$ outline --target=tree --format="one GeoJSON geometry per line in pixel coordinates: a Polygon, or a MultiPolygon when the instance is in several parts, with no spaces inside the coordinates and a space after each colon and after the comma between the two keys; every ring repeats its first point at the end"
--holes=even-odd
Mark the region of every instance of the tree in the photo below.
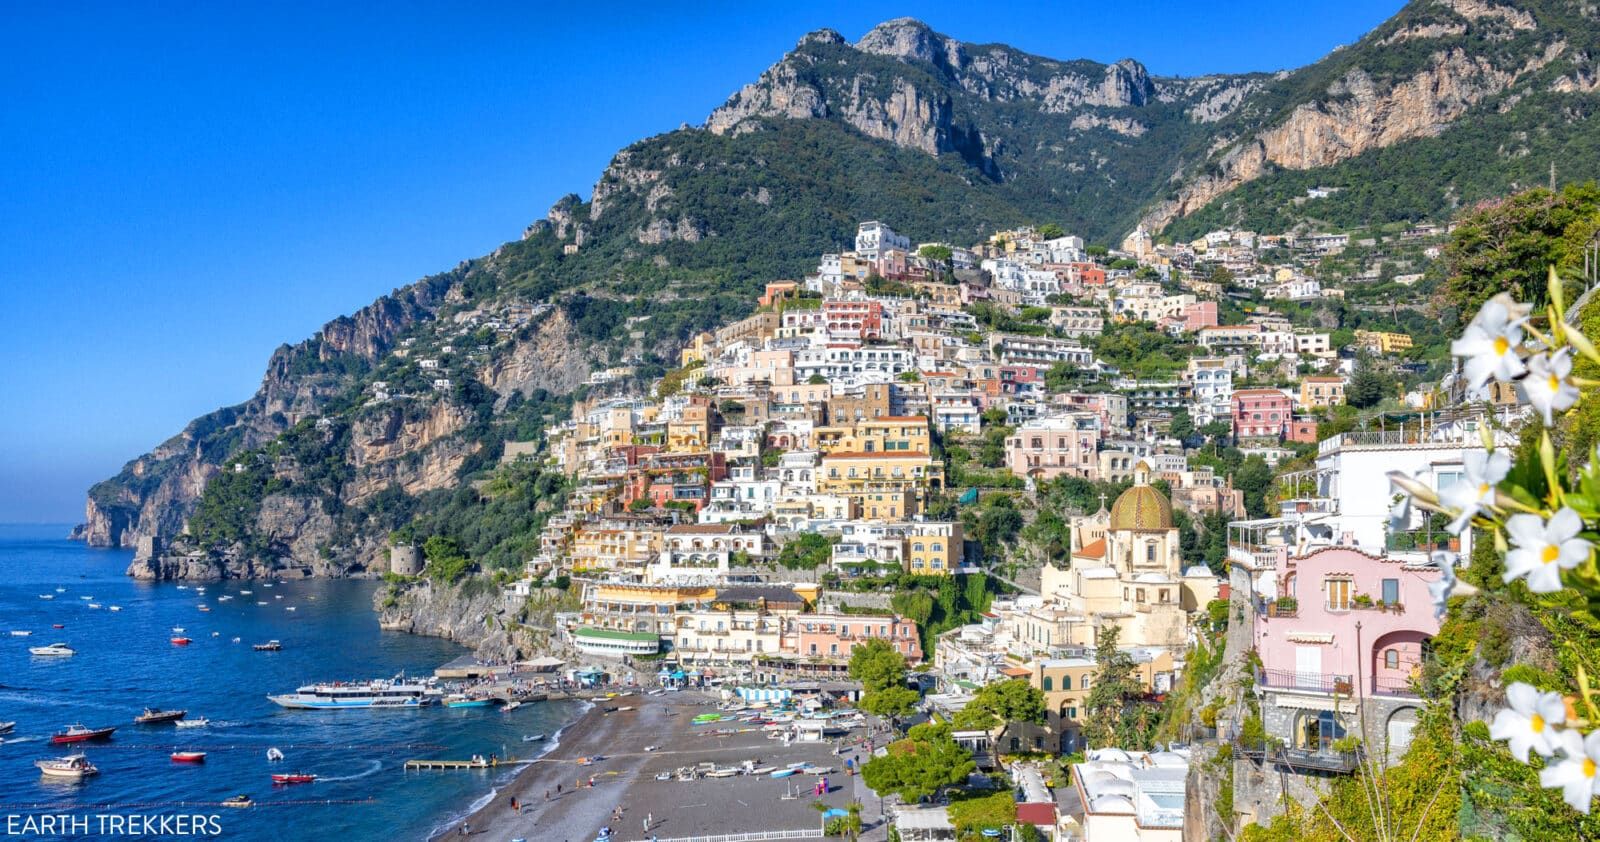
{"type": "Polygon", "coordinates": [[[904,656],[887,641],[880,638],[873,638],[853,648],[848,667],[848,673],[852,679],[861,683],[868,693],[889,688],[905,686],[907,667],[904,656]]]}
{"type": "Polygon", "coordinates": [[[1360,368],[1352,378],[1345,392],[1346,402],[1353,407],[1368,408],[1375,406],[1386,396],[1389,386],[1388,380],[1369,365],[1360,368]]]}
{"type": "Polygon", "coordinates": [[[1273,471],[1260,455],[1252,455],[1244,460],[1234,476],[1234,486],[1242,491],[1247,512],[1252,517],[1265,517],[1267,513],[1265,496],[1273,481],[1273,471]]]}
{"type": "Polygon", "coordinates": [[[819,373],[814,373],[808,377],[807,382],[808,385],[822,385],[828,382],[826,378],[819,373]]]}
{"type": "Polygon", "coordinates": [[[863,781],[878,794],[896,794],[909,804],[935,796],[947,787],[963,783],[976,768],[970,753],[954,741],[949,724],[924,723],[913,727],[906,738],[890,744],[884,755],[872,758],[861,767],[863,781]]]}
{"type": "MultiPolygon", "coordinates": [[[[1135,666],[1131,657],[1117,647],[1120,631],[1119,626],[1109,625],[1101,628],[1098,638],[1095,657],[1097,668],[1093,686],[1085,700],[1085,719],[1083,732],[1086,744],[1092,747],[1105,747],[1114,746],[1128,738],[1128,718],[1130,701],[1142,696],[1143,689],[1135,674],[1135,666]]],[[[1125,744],[1119,747],[1134,749],[1140,746],[1125,744]]]]}
{"type": "Polygon", "coordinates": [[[1195,427],[1187,408],[1180,407],[1174,411],[1169,428],[1169,435],[1181,441],[1185,441],[1195,434],[1195,427]]]}
{"type": "Polygon", "coordinates": [[[1516,299],[1542,307],[1546,301],[1547,271],[1552,265],[1563,273],[1581,260],[1582,249],[1600,226],[1600,187],[1592,182],[1570,185],[1556,193],[1542,187],[1525,191],[1497,203],[1488,203],[1461,217],[1443,254],[1448,278],[1439,293],[1445,304],[1454,308],[1463,324],[1477,312],[1482,303],[1497,292],[1507,291],[1516,299]]]}
{"type": "Polygon", "coordinates": [[[1048,240],[1057,239],[1065,236],[1064,229],[1058,223],[1051,222],[1040,226],[1036,231],[1037,236],[1041,239],[1048,240]]]}
{"type": "Polygon", "coordinates": [[[1043,692],[1023,679],[1017,678],[987,684],[954,718],[955,727],[963,729],[990,729],[1010,723],[1029,723],[1042,724],[1045,720],[1045,708],[1043,692]]]}
{"type": "Polygon", "coordinates": [[[921,247],[918,252],[919,256],[926,259],[939,264],[949,264],[953,253],[951,248],[943,245],[929,244],[921,247]]]}
{"type": "Polygon", "coordinates": [[[778,564],[787,569],[802,569],[811,570],[828,563],[831,558],[832,542],[826,537],[816,533],[804,533],[784,543],[777,559],[778,564]]]}
{"type": "Polygon", "coordinates": [[[859,702],[859,707],[866,712],[889,719],[892,724],[915,713],[920,696],[915,690],[902,685],[889,687],[865,693],[859,702]]]}

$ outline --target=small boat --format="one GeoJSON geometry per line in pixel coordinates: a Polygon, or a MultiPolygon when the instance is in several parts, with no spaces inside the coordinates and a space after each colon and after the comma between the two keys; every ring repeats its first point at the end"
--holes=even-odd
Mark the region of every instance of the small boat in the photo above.
{"type": "Polygon", "coordinates": [[[237,636],[236,636],[231,639],[231,642],[236,643],[237,643],[241,642],[241,638],[237,636]]]}
{"type": "Polygon", "coordinates": [[[286,606],[285,609],[287,611],[296,611],[298,607],[294,606],[286,606]]]}
{"type": "Polygon", "coordinates": [[[92,741],[102,741],[110,738],[116,729],[114,726],[101,728],[90,728],[80,724],[69,725],[65,730],[51,736],[51,744],[65,744],[92,741]]]}
{"type": "Polygon", "coordinates": [[[220,632],[214,631],[212,633],[212,637],[220,637],[220,632]]]}
{"type": "Polygon", "coordinates": [[[255,651],[281,651],[282,645],[280,641],[274,639],[262,644],[254,644],[251,648],[255,651]]]}
{"type": "Polygon", "coordinates": [[[269,747],[266,753],[266,757],[269,762],[283,761],[284,755],[277,747],[269,747]]]}
{"type": "Polygon", "coordinates": [[[186,715],[186,710],[163,710],[146,707],[140,715],[136,716],[134,722],[142,725],[167,723],[182,720],[186,715]]]}
{"type": "Polygon", "coordinates": [[[8,734],[15,730],[16,722],[12,721],[6,721],[4,722],[0,722],[0,735],[8,734]]]}
{"type": "Polygon", "coordinates": [[[714,778],[726,778],[733,777],[739,774],[739,769],[731,767],[723,767],[714,769],[707,773],[707,777],[714,778]]]}
{"type": "Polygon", "coordinates": [[[170,638],[170,642],[174,645],[181,646],[186,646],[192,643],[192,639],[186,636],[178,636],[170,638]]]}
{"type": "Polygon", "coordinates": [[[668,781],[672,779],[673,775],[671,772],[663,771],[655,775],[655,780],[660,781],[668,781]]]}
{"type": "Polygon", "coordinates": [[[58,587],[54,590],[58,593],[62,593],[66,592],[67,589],[64,587],[58,587]]]}
{"type": "Polygon", "coordinates": [[[92,596],[79,596],[80,600],[85,601],[91,601],[95,598],[92,596]]]}
{"type": "Polygon", "coordinates": [[[37,656],[64,657],[75,655],[77,652],[65,643],[54,643],[46,646],[30,647],[29,650],[30,654],[37,656]]]}
{"type": "Polygon", "coordinates": [[[185,729],[205,727],[209,725],[209,719],[203,717],[193,720],[178,720],[174,723],[176,727],[185,729]]]}
{"type": "Polygon", "coordinates": [[[208,612],[211,610],[208,606],[201,604],[203,605],[198,606],[198,610],[202,612],[208,612]]]}
{"type": "Polygon", "coordinates": [[[522,741],[526,743],[537,742],[545,739],[546,735],[543,733],[539,733],[535,734],[522,736],[522,741]]]}
{"type": "Polygon", "coordinates": [[[56,623],[58,624],[52,624],[52,629],[64,629],[64,624],[56,623]]]}
{"type": "Polygon", "coordinates": [[[274,598],[279,600],[283,599],[283,595],[274,595],[274,598]]]}
{"type": "Polygon", "coordinates": [[[181,626],[174,626],[171,630],[172,634],[177,635],[183,635],[185,632],[185,628],[181,626]]]}
{"type": "Polygon", "coordinates": [[[258,601],[257,604],[259,606],[264,606],[268,604],[267,602],[263,601],[258,601]]]}
{"type": "Polygon", "coordinates": [[[181,584],[177,586],[177,590],[189,590],[189,586],[181,584]]]}
{"type": "Polygon", "coordinates": [[[173,762],[184,763],[203,763],[208,753],[201,751],[175,751],[169,756],[173,762]]]}
{"type": "Polygon", "coordinates": [[[233,597],[229,595],[222,595],[218,597],[218,601],[221,602],[232,601],[233,597]]]}
{"type": "Polygon", "coordinates": [[[502,708],[502,713],[509,713],[521,707],[523,703],[517,700],[513,700],[506,703],[502,708]]]}
{"type": "Polygon", "coordinates": [[[26,637],[32,635],[32,630],[11,630],[10,635],[14,637],[26,637]]]}
{"type": "Polygon", "coordinates": [[[35,761],[35,765],[44,776],[78,780],[98,773],[98,769],[90,763],[84,754],[76,754],[56,759],[43,759],[35,761]]]}
{"type": "Polygon", "coordinates": [[[317,776],[313,774],[303,773],[275,773],[270,776],[274,785],[282,785],[311,783],[315,781],[317,776]]]}
{"type": "Polygon", "coordinates": [[[648,745],[643,748],[643,752],[654,752],[660,749],[660,745],[648,745]]]}
{"type": "Polygon", "coordinates": [[[463,708],[488,707],[493,701],[488,698],[475,698],[460,694],[453,694],[443,698],[443,705],[448,708],[463,708]]]}
{"type": "Polygon", "coordinates": [[[90,602],[87,607],[91,609],[99,609],[103,607],[100,603],[96,602],[90,602]]]}
{"type": "Polygon", "coordinates": [[[45,600],[52,600],[55,598],[54,594],[40,594],[38,599],[45,600]]]}
{"type": "Polygon", "coordinates": [[[775,770],[769,774],[770,778],[786,778],[792,776],[797,773],[798,770],[789,768],[775,770]]]}
{"type": "Polygon", "coordinates": [[[107,609],[112,612],[119,612],[122,610],[121,606],[116,605],[112,605],[107,609]]]}
{"type": "Polygon", "coordinates": [[[247,795],[241,794],[223,800],[220,804],[220,806],[232,808],[247,808],[253,806],[255,802],[247,795]]]}
{"type": "Polygon", "coordinates": [[[250,595],[254,592],[248,589],[244,589],[240,591],[240,595],[250,595]]]}

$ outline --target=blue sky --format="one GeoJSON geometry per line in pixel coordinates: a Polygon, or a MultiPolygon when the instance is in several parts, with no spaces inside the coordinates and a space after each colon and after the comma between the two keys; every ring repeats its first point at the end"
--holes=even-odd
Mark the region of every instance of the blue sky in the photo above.
{"type": "Polygon", "coordinates": [[[879,21],[910,14],[963,41],[1005,43],[1056,58],[1140,59],[1156,73],[1180,75],[1296,67],[1354,40],[1399,8],[1398,0],[1276,3],[887,4],[868,1],[772,5],[697,2],[675,10],[663,4],[393,4],[329,9],[340,4],[136,4],[26,4],[0,0],[0,405],[0,521],[69,521],[80,517],[84,488],[171,435],[197,414],[245,399],[256,389],[270,351],[396,287],[512,240],[564,192],[586,194],[613,152],[635,139],[698,121],[810,31],[828,25],[853,40],[879,21]]]}

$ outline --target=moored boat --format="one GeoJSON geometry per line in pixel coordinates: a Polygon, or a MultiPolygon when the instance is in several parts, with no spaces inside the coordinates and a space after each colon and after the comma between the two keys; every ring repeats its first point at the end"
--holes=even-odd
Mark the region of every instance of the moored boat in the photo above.
{"type": "Polygon", "coordinates": [[[99,770],[89,762],[86,756],[82,754],[74,754],[62,758],[37,760],[34,765],[39,768],[42,774],[49,777],[79,780],[85,777],[97,774],[99,770]]]}
{"type": "Polygon", "coordinates": [[[186,636],[175,636],[169,639],[173,645],[182,646],[186,646],[192,644],[192,639],[186,636]]]}
{"type": "Polygon", "coordinates": [[[36,656],[57,657],[68,657],[76,654],[75,650],[64,643],[54,643],[46,646],[36,647],[29,647],[29,653],[36,656]]]}
{"type": "Polygon", "coordinates": [[[394,679],[357,682],[339,682],[304,685],[292,693],[267,696],[269,700],[285,708],[299,709],[405,708],[414,708],[432,704],[442,692],[432,682],[398,677],[394,679]]]}
{"type": "Polygon", "coordinates": [[[136,716],[134,722],[138,724],[158,724],[182,720],[186,715],[186,710],[164,710],[146,707],[140,715],[136,716]]]}
{"type": "Polygon", "coordinates": [[[444,698],[443,705],[448,708],[473,708],[490,706],[493,700],[488,698],[476,698],[461,694],[451,694],[444,698]]]}
{"type": "Polygon", "coordinates": [[[223,800],[220,804],[220,806],[232,808],[246,808],[254,805],[253,800],[247,794],[240,794],[223,800]]]}
{"type": "Polygon", "coordinates": [[[100,728],[90,728],[81,724],[69,725],[65,730],[51,736],[51,744],[63,744],[92,741],[108,740],[116,729],[115,726],[100,728]]]}
{"type": "Polygon", "coordinates": [[[281,750],[275,747],[269,747],[266,753],[266,759],[270,762],[282,761],[284,759],[284,755],[281,750]]]}
{"type": "Polygon", "coordinates": [[[201,751],[173,751],[169,758],[174,762],[183,763],[203,763],[208,753],[201,751]]]}
{"type": "Polygon", "coordinates": [[[253,644],[252,649],[255,651],[281,651],[282,645],[280,641],[274,639],[262,644],[253,644]]]}

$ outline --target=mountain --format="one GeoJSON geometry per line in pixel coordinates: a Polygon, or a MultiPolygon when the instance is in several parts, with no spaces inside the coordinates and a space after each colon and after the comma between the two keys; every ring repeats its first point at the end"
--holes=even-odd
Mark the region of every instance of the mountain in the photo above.
{"type": "Polygon", "coordinates": [[[697,126],[643,139],[618,152],[585,199],[562,198],[517,241],[388,295],[272,356],[260,390],[247,402],[206,415],[91,490],[78,537],[97,545],[128,546],[189,531],[196,568],[141,568],[142,575],[202,575],[277,566],[311,574],[369,569],[393,532],[425,527],[454,535],[479,558],[514,559],[518,532],[545,514],[537,500],[479,495],[468,483],[489,477],[506,442],[534,439],[545,418],[563,412],[591,369],[628,361],[642,378],[659,374],[686,337],[744,314],[762,282],[806,273],[822,252],[848,248],[858,220],[880,218],[917,241],[971,242],[988,231],[1020,223],[1055,222],[1094,241],[1111,242],[1140,223],[1182,237],[1236,221],[1265,230],[1328,223],[1354,225],[1446,215],[1458,206],[1546,177],[1553,161],[1562,179],[1593,178],[1600,167],[1600,132],[1585,131],[1597,100],[1598,13],[1583,1],[1416,0],[1355,44],[1297,71],[1180,78],[1153,75],[1139,62],[1058,61],[1006,47],[959,42],[909,18],[885,22],[852,44],[832,30],[816,31],[697,126]],[[1306,186],[1341,188],[1328,198],[1305,201],[1306,186]]]}

